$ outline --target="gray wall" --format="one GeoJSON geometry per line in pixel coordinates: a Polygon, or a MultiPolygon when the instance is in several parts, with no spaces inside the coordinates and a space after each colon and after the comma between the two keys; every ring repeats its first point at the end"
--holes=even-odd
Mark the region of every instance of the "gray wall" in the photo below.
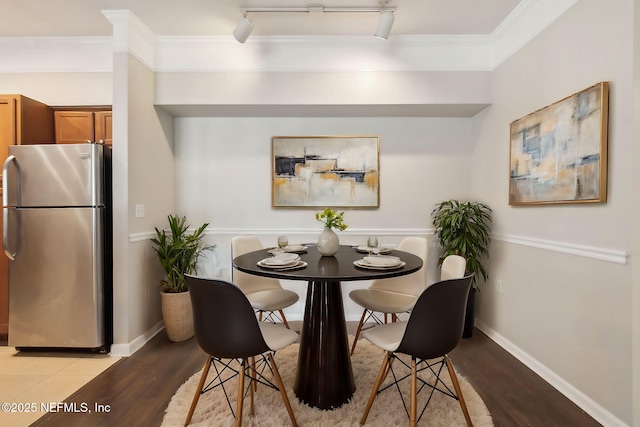
{"type": "Polygon", "coordinates": [[[491,107],[476,116],[473,121],[475,146],[471,193],[494,207],[496,235],[491,249],[490,280],[479,297],[478,320],[486,332],[525,360],[552,383],[600,416],[605,425],[632,424],[632,312],[631,297],[634,284],[631,266],[603,259],[610,251],[625,260],[622,253],[630,253],[638,236],[631,232],[638,192],[633,190],[634,146],[638,143],[632,137],[633,106],[632,57],[632,2],[604,2],[596,0],[583,0],[493,72],[493,102],[491,107]],[[607,204],[508,207],[509,122],[590,86],[600,81],[611,81],[609,132],[609,196],[607,204]],[[499,293],[495,283],[502,280],[503,292],[499,293]],[[614,416],[610,419],[604,408],[614,416]]]}

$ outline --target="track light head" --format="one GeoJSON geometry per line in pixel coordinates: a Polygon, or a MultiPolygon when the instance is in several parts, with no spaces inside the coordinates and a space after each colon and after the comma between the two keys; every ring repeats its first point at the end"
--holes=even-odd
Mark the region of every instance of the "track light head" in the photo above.
{"type": "Polygon", "coordinates": [[[248,17],[244,16],[243,18],[234,30],[233,35],[236,40],[241,43],[245,43],[253,31],[254,27],[253,28],[253,23],[248,17]]]}
{"type": "Polygon", "coordinates": [[[386,40],[388,39],[392,26],[394,22],[394,12],[390,10],[382,10],[380,13],[380,18],[377,29],[374,35],[379,38],[386,40]]]}

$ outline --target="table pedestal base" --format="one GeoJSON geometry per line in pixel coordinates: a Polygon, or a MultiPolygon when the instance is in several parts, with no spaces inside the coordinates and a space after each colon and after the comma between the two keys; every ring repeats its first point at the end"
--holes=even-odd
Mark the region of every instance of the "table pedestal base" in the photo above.
{"type": "Polygon", "coordinates": [[[308,285],[304,318],[301,332],[298,365],[294,391],[297,397],[305,404],[322,409],[335,409],[348,402],[356,389],[351,366],[344,310],[342,298],[341,285],[339,281],[310,281],[308,285]]]}

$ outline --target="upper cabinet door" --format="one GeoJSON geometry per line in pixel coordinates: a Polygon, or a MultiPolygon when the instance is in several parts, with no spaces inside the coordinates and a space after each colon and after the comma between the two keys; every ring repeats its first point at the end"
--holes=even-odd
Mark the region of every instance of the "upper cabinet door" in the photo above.
{"type": "Polygon", "coordinates": [[[96,142],[111,145],[112,137],[112,111],[93,111],[55,111],[55,125],[56,143],[61,144],[71,144],[91,142],[96,142]]]}
{"type": "Polygon", "coordinates": [[[101,142],[108,146],[112,144],[112,111],[99,111],[95,113],[95,138],[96,142],[101,142]]]}
{"type": "Polygon", "coordinates": [[[8,155],[8,145],[16,145],[16,99],[13,97],[0,97],[0,162],[4,163],[4,161],[8,155]]]}
{"type": "Polygon", "coordinates": [[[70,143],[74,144],[92,142],[94,141],[94,113],[81,111],[54,111],[55,125],[56,143],[70,143]]]}

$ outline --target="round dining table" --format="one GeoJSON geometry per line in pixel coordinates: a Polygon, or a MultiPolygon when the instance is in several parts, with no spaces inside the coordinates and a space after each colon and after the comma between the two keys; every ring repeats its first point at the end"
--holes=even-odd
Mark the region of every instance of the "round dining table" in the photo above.
{"type": "Polygon", "coordinates": [[[336,256],[321,256],[315,245],[306,245],[307,249],[299,256],[307,265],[302,268],[292,269],[277,269],[265,268],[258,265],[260,261],[271,256],[270,252],[266,249],[243,254],[233,259],[233,265],[237,270],[250,274],[279,279],[308,281],[305,310],[300,336],[300,342],[298,362],[294,391],[300,401],[310,406],[325,410],[335,409],[348,402],[356,389],[352,371],[341,287],[341,282],[390,278],[410,274],[420,270],[423,264],[422,258],[407,252],[394,250],[389,254],[400,258],[405,264],[398,268],[382,268],[378,269],[362,268],[355,265],[354,261],[362,260],[367,254],[358,252],[354,247],[341,245],[336,256]]]}

